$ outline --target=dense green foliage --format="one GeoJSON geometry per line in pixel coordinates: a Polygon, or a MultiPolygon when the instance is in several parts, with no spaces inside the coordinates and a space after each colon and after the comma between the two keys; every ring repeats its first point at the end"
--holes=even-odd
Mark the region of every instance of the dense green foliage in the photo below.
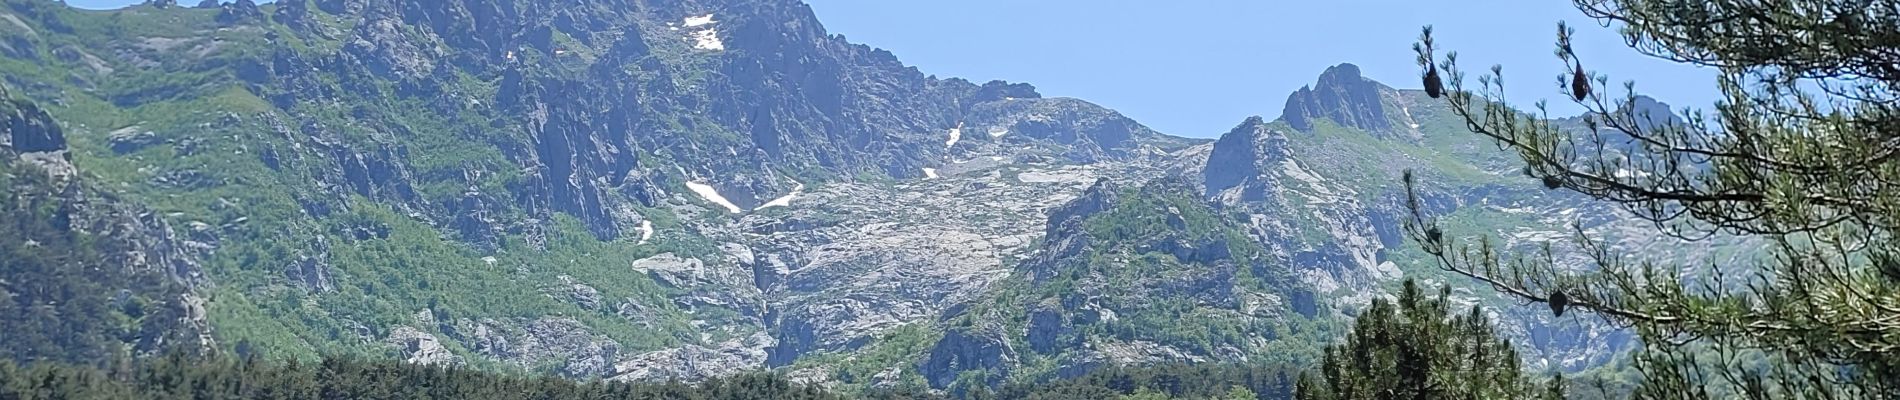
{"type": "MultiPolygon", "coordinates": [[[[550,376],[513,375],[447,367],[335,357],[314,363],[268,361],[256,358],[195,357],[172,351],[166,355],[131,361],[115,361],[94,367],[57,363],[40,363],[24,366],[0,359],[0,398],[19,399],[180,399],[201,398],[288,399],[626,399],[733,400],[768,399],[779,400],[863,398],[870,399],[948,399],[943,395],[914,390],[873,390],[851,396],[793,382],[780,375],[748,374],[691,384],[580,381],[550,376]]],[[[1216,400],[1256,400],[1292,398],[1294,385],[1288,370],[1255,366],[1170,364],[1142,367],[1105,367],[1076,378],[972,391],[961,398],[973,400],[1195,399],[1216,400]]]]}
{"type": "Polygon", "coordinates": [[[1518,355],[1509,342],[1499,338],[1487,317],[1475,306],[1468,313],[1452,314],[1448,287],[1444,287],[1436,297],[1428,297],[1409,279],[1404,285],[1395,304],[1379,298],[1358,318],[1342,344],[1328,348],[1318,373],[1318,383],[1302,382],[1297,398],[1326,400],[1415,399],[1509,399],[1532,398],[1537,392],[1520,368],[1518,355]]]}
{"type": "MultiPolygon", "coordinates": [[[[134,252],[127,242],[95,231],[93,218],[118,218],[121,205],[74,179],[48,172],[61,166],[40,167],[29,161],[17,161],[11,148],[0,148],[0,281],[0,360],[45,360],[57,362],[91,362],[153,351],[161,346],[192,342],[181,327],[186,319],[184,288],[161,272],[118,263],[105,255],[134,252]]],[[[59,157],[58,153],[43,152],[64,142],[58,126],[33,103],[12,97],[6,87],[0,87],[0,133],[17,141],[27,137],[43,156],[59,157]]]]}
{"type": "Polygon", "coordinates": [[[1091,399],[1206,399],[1230,400],[1253,399],[1288,399],[1294,395],[1293,373],[1281,368],[1240,365],[1211,365],[1168,364],[1140,367],[1109,367],[1092,371],[1079,377],[1041,383],[1008,385],[993,392],[981,392],[967,396],[971,399],[1023,399],[1046,400],[1091,399]]]}
{"type": "Polygon", "coordinates": [[[180,287],[159,273],[110,264],[101,256],[117,243],[70,230],[72,204],[48,189],[56,186],[46,174],[38,170],[0,165],[0,185],[8,191],[0,196],[0,211],[11,217],[0,221],[0,333],[0,359],[88,362],[126,355],[129,348],[150,350],[164,342],[180,340],[172,336],[184,318],[180,287]]]}
{"type": "Polygon", "coordinates": [[[578,381],[551,376],[519,376],[387,361],[368,361],[344,358],[306,364],[293,360],[282,364],[250,358],[239,360],[190,357],[179,353],[128,363],[117,363],[103,369],[45,363],[24,367],[0,360],[0,398],[19,399],[431,399],[466,400],[495,399],[678,399],[682,400],[817,399],[843,398],[812,386],[796,384],[776,375],[756,374],[709,380],[695,385],[676,383],[643,384],[578,381]]]}

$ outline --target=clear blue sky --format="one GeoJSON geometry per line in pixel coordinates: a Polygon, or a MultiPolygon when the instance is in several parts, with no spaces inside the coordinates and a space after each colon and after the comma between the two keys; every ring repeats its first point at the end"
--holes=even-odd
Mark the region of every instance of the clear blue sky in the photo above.
{"type": "Polygon", "coordinates": [[[1610,75],[1612,84],[1636,79],[1638,90],[1676,106],[1708,107],[1716,100],[1713,72],[1652,59],[1624,46],[1613,28],[1605,28],[1584,17],[1566,0],[1302,0],[1296,1],[1210,0],[1139,1],[1129,0],[808,0],[828,29],[858,42],[889,50],[926,73],[978,80],[1001,79],[1033,83],[1046,95],[1078,97],[1114,108],[1160,131],[1177,135],[1206,137],[1221,134],[1248,116],[1278,117],[1287,94],[1313,82],[1326,67],[1347,61],[1359,65],[1366,76],[1400,88],[1419,88],[1415,59],[1410,47],[1423,25],[1434,24],[1441,50],[1457,50],[1466,69],[1480,72],[1502,63],[1511,99],[1528,107],[1537,99],[1551,98],[1553,112],[1574,113],[1577,109],[1557,96],[1554,78],[1564,69],[1553,53],[1556,21],[1567,20],[1580,32],[1574,40],[1588,67],[1610,75]]]}
{"type": "MultiPolygon", "coordinates": [[[[1476,72],[1503,63],[1512,99],[1527,106],[1537,99],[1551,98],[1554,111],[1568,114],[1577,111],[1557,95],[1554,78],[1563,68],[1551,52],[1556,20],[1567,20],[1578,27],[1576,44],[1588,67],[1610,75],[1613,83],[1636,79],[1638,89],[1673,105],[1706,107],[1716,100],[1712,72],[1648,58],[1624,47],[1612,28],[1604,28],[1583,17],[1567,0],[1311,0],[1289,1],[1223,0],[808,0],[828,29],[853,41],[887,49],[928,74],[982,81],[997,79],[1033,83],[1046,95],[1076,97],[1114,108],[1158,130],[1176,135],[1206,137],[1219,135],[1251,114],[1277,118],[1287,94],[1313,81],[1326,67],[1346,61],[1359,65],[1367,76],[1404,89],[1418,86],[1411,45],[1423,24],[1436,25],[1441,48],[1458,51],[1465,66],[1476,72]]],[[[130,0],[67,0],[79,7],[108,8],[134,3],[130,0]]]]}

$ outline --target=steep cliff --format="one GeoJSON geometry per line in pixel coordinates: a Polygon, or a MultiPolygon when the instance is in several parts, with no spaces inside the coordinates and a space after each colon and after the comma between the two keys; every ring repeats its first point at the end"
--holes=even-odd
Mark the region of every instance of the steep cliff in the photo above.
{"type": "Polygon", "coordinates": [[[1309,131],[1313,129],[1315,121],[1324,120],[1340,126],[1372,132],[1384,132],[1392,129],[1394,125],[1387,111],[1385,95],[1393,89],[1362,76],[1359,67],[1349,63],[1332,66],[1322,73],[1315,85],[1304,87],[1289,96],[1281,118],[1294,129],[1309,131]]]}

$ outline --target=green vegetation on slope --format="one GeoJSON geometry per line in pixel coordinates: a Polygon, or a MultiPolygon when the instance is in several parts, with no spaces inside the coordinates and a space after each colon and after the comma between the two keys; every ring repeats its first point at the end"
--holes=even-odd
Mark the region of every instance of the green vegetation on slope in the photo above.
{"type": "MultiPolygon", "coordinates": [[[[221,398],[266,399],[676,399],[680,400],[915,399],[948,399],[953,397],[916,390],[871,390],[854,396],[799,383],[774,374],[748,374],[712,379],[697,384],[578,381],[550,376],[501,374],[464,369],[348,358],[331,358],[312,363],[267,361],[255,358],[193,357],[178,352],[147,359],[109,363],[103,367],[84,367],[50,362],[24,366],[0,359],[0,397],[26,399],[170,399],[221,398]]],[[[1104,368],[1075,378],[973,391],[957,398],[976,400],[1080,400],[1125,399],[1262,400],[1292,398],[1294,385],[1287,370],[1247,366],[1166,364],[1153,366],[1104,368]]]]}
{"type": "Polygon", "coordinates": [[[35,168],[19,168],[11,160],[0,162],[0,212],[8,217],[0,220],[0,333],[0,360],[44,360],[50,362],[95,362],[147,352],[172,342],[187,342],[181,325],[185,321],[184,289],[159,271],[145,271],[109,262],[103,255],[124,245],[109,239],[71,231],[75,203],[84,200],[60,198],[51,177],[35,168]]]}
{"type": "MultiPolygon", "coordinates": [[[[525,184],[522,171],[498,147],[532,148],[531,140],[489,107],[441,109],[435,98],[493,98],[502,80],[498,74],[475,76],[460,72],[434,93],[402,95],[405,82],[316,72],[309,81],[262,83],[249,74],[283,59],[323,60],[345,46],[339,39],[295,34],[277,23],[227,25],[215,21],[218,10],[137,6],[115,11],[87,11],[41,0],[6,0],[0,12],[25,24],[0,23],[0,33],[18,53],[0,57],[0,69],[14,82],[28,82],[16,92],[37,99],[67,127],[73,162],[92,185],[141,206],[177,227],[203,226],[216,238],[202,263],[212,285],[202,293],[217,344],[228,351],[241,344],[258,349],[268,358],[316,361],[320,354],[390,357],[393,348],[381,342],[390,328],[408,326],[445,338],[460,321],[518,324],[545,318],[571,319],[635,352],[702,340],[669,298],[669,290],[628,269],[626,262],[662,252],[710,254],[713,246],[686,232],[678,217],[663,209],[638,208],[663,234],[642,245],[625,238],[599,238],[573,217],[557,213],[539,229],[498,232],[490,249],[444,233],[443,223],[416,212],[456,206],[470,189],[486,194],[488,218],[500,221],[532,220],[532,215],[502,196],[525,184]],[[337,166],[360,154],[380,154],[414,176],[414,187],[337,188],[337,166]],[[604,305],[590,308],[547,293],[563,276],[597,289],[604,305]],[[313,287],[291,270],[303,263],[326,275],[327,287],[313,287]],[[271,99],[322,94],[283,108],[271,99]],[[638,318],[616,313],[622,303],[640,306],[638,318]],[[426,325],[415,317],[425,310],[440,323],[426,325]]],[[[82,259],[41,261],[36,249],[9,252],[9,271],[55,271],[44,276],[67,276],[97,263],[82,259]]],[[[317,22],[346,33],[355,21],[315,11],[317,22]]],[[[455,339],[442,344],[480,367],[504,367],[474,356],[455,339]]],[[[113,280],[98,284],[101,293],[138,287],[113,280]]],[[[695,318],[717,321],[730,310],[702,310],[695,318]]],[[[90,318],[120,318],[104,311],[72,319],[91,326],[90,318]]],[[[19,221],[42,221],[44,215],[8,212],[19,221]]],[[[41,287],[37,280],[11,279],[15,287],[41,287]]],[[[41,246],[84,241],[46,238],[41,246]]],[[[88,257],[89,251],[46,252],[88,257]]],[[[17,229],[42,229],[19,222],[17,229]]]]}
{"type": "Polygon", "coordinates": [[[367,361],[337,357],[314,363],[279,363],[255,359],[195,358],[176,353],[143,361],[113,364],[109,369],[74,367],[49,363],[22,367],[0,359],[0,398],[39,399],[195,399],[218,398],[243,399],[433,399],[456,400],[505,399],[577,399],[788,400],[843,398],[816,387],[794,383],[776,375],[755,374],[713,379],[694,385],[675,383],[634,383],[582,382],[551,376],[521,376],[385,361],[367,361]]]}
{"type": "MultiPolygon", "coordinates": [[[[1029,335],[1010,334],[1005,338],[1020,357],[1020,369],[1008,371],[1008,382],[1038,382],[1060,374],[1062,367],[1088,363],[1102,351],[1122,346],[1155,346],[1179,351],[1184,358],[1210,358],[1246,355],[1252,363],[1267,365],[1318,359],[1318,345],[1335,330],[1330,317],[1323,317],[1313,294],[1233,222],[1245,219],[1216,210],[1179,181],[1163,180],[1132,188],[1116,189],[1115,201],[1083,219],[1079,235],[1088,245],[1078,254],[1040,264],[1036,261],[997,288],[991,298],[978,301],[960,315],[943,323],[948,330],[972,332],[1033,332],[1029,335]]],[[[961,391],[997,383],[1002,370],[969,375],[951,386],[961,391]]],[[[1044,241],[1069,240],[1054,233],[1044,241]]]]}

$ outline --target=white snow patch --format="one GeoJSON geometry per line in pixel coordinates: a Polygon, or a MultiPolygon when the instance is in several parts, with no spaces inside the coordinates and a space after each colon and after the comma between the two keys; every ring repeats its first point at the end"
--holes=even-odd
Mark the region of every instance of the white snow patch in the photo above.
{"type": "Polygon", "coordinates": [[[694,43],[694,47],[701,50],[721,51],[725,49],[722,41],[718,38],[717,31],[713,29],[707,29],[699,31],[691,32],[688,36],[694,43]]]}
{"type": "Polygon", "coordinates": [[[1003,126],[991,126],[987,131],[988,135],[993,138],[998,138],[1007,135],[1009,132],[1008,128],[1003,126]]]}
{"type": "Polygon", "coordinates": [[[794,192],[765,203],[754,209],[756,210],[774,207],[782,207],[789,206],[791,201],[799,194],[794,192]]]}
{"type": "Polygon", "coordinates": [[[1521,227],[1510,235],[1514,242],[1521,241],[1538,243],[1553,242],[1564,240],[1567,236],[1565,233],[1557,231],[1539,230],[1534,230],[1521,227]]]}
{"type": "Polygon", "coordinates": [[[709,185],[697,182],[687,182],[686,185],[690,190],[705,200],[721,206],[733,213],[741,213],[742,209],[719,194],[716,189],[709,185]]]}
{"type": "Polygon", "coordinates": [[[710,13],[706,15],[695,17],[689,16],[684,19],[683,24],[687,27],[694,27],[712,24],[718,21],[714,21],[714,14],[710,13]]]}
{"type": "Polygon", "coordinates": [[[925,175],[925,179],[935,179],[939,177],[936,169],[932,168],[922,168],[922,170],[925,175]]]}
{"type": "Polygon", "coordinates": [[[960,121],[957,126],[949,131],[949,136],[946,142],[946,147],[951,147],[959,141],[961,137],[961,131],[964,124],[960,121]]]}
{"type": "Polygon", "coordinates": [[[1017,180],[1024,183],[1044,183],[1057,182],[1062,180],[1060,176],[1039,172],[1029,171],[1018,174],[1017,180]]]}
{"type": "Polygon", "coordinates": [[[726,49],[719,37],[716,30],[711,26],[718,21],[714,21],[714,15],[710,13],[704,16],[694,17],[686,17],[682,24],[688,28],[700,28],[687,34],[687,38],[693,42],[695,48],[702,50],[720,51],[726,49]]]}
{"type": "Polygon", "coordinates": [[[642,220],[638,229],[640,232],[639,244],[645,244],[651,239],[655,232],[651,220],[642,220]]]}
{"type": "Polygon", "coordinates": [[[803,184],[799,183],[792,192],[783,196],[767,202],[754,209],[755,211],[773,207],[785,207],[790,205],[791,201],[799,195],[804,188],[803,184]]]}
{"type": "Polygon", "coordinates": [[[1402,106],[1402,110],[1407,120],[1412,122],[1408,125],[1410,125],[1411,129],[1417,130],[1420,126],[1409,111],[1409,108],[1402,106]]]}
{"type": "Polygon", "coordinates": [[[1527,206],[1515,208],[1509,208],[1499,206],[1501,207],[1494,207],[1495,210],[1500,212],[1514,214],[1531,214],[1538,210],[1535,207],[1527,206]]]}

